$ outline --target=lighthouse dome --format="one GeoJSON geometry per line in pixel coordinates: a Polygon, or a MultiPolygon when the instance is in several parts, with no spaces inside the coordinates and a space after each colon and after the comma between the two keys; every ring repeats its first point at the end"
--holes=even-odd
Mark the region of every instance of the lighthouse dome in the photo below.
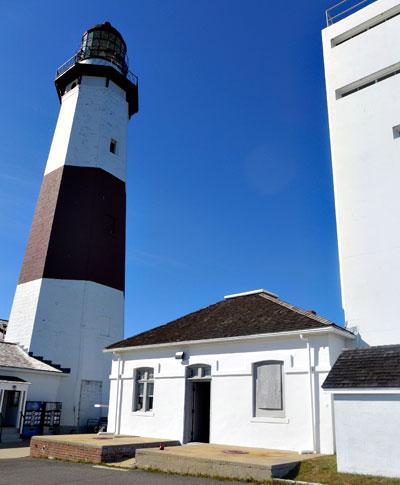
{"type": "Polygon", "coordinates": [[[127,49],[126,44],[122,36],[117,29],[112,26],[109,21],[103,23],[97,24],[87,30],[82,36],[81,47],[79,57],[81,63],[107,64],[111,64],[125,75],[128,73],[128,66],[126,53],[127,49]]]}

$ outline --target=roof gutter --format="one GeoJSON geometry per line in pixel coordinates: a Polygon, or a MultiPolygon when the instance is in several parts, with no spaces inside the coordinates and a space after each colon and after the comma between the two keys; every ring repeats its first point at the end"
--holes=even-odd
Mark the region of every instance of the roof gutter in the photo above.
{"type": "Polygon", "coordinates": [[[321,388],[326,392],[334,394],[400,394],[400,387],[395,388],[395,387],[354,387],[350,388],[321,388]]]}
{"type": "Polygon", "coordinates": [[[221,338],[208,339],[184,341],[162,343],[158,344],[154,344],[134,346],[115,348],[109,348],[103,349],[103,353],[121,352],[125,352],[133,350],[148,349],[173,347],[185,345],[197,345],[213,343],[223,343],[241,341],[264,339],[272,339],[289,337],[297,337],[302,334],[304,335],[329,334],[334,334],[351,339],[357,338],[356,336],[347,330],[329,326],[330,327],[313,329],[271,333],[261,334],[257,334],[245,336],[240,336],[221,338]]]}
{"type": "Polygon", "coordinates": [[[10,366],[0,365],[0,369],[4,369],[7,371],[25,372],[29,373],[38,374],[38,373],[43,374],[47,374],[55,376],[61,376],[70,375],[63,373],[63,372],[56,369],[52,370],[37,369],[18,367],[14,367],[10,366]]]}

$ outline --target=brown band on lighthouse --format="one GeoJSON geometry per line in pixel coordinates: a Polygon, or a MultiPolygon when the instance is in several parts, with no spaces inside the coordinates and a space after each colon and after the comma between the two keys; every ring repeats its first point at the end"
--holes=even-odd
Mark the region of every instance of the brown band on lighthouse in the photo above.
{"type": "Polygon", "coordinates": [[[124,291],[125,269],[125,228],[126,204],[125,183],[102,169],[72,166],[63,166],[44,177],[37,204],[21,271],[19,284],[42,278],[81,280],[91,281],[124,291]]]}

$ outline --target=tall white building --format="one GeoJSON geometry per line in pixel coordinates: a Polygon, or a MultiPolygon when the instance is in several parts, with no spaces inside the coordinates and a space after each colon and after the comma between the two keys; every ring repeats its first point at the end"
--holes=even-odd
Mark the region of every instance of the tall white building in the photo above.
{"type": "Polygon", "coordinates": [[[125,43],[120,33],[107,22],[90,28],[84,33],[79,51],[57,71],[55,83],[61,103],[60,111],[37,204],[8,326],[6,341],[17,343],[33,355],[57,364],[70,373],[60,386],[58,400],[63,402],[62,423],[68,426],[85,426],[88,419],[96,417],[95,403],[108,402],[108,380],[111,359],[101,351],[104,347],[123,337],[125,268],[125,218],[126,196],[125,192],[127,128],[130,117],[138,111],[137,82],[128,71],[125,43]]]}
{"type": "MultiPolygon", "coordinates": [[[[377,0],[326,28],[322,31],[334,183],[343,306],[348,327],[357,327],[362,340],[370,345],[400,343],[399,299],[400,295],[400,53],[400,0],[377,0]]],[[[343,4],[343,10],[351,4],[343,4]]]]}

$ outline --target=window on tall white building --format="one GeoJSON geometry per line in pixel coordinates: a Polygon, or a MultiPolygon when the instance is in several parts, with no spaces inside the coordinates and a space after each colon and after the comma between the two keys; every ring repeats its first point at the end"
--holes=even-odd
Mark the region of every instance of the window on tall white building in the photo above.
{"type": "Polygon", "coordinates": [[[284,400],[283,377],[283,361],[264,361],[253,364],[253,417],[284,417],[284,400]]]}
{"type": "Polygon", "coordinates": [[[154,375],[154,369],[149,367],[144,368],[139,368],[135,370],[134,402],[133,411],[142,411],[144,412],[153,410],[154,375]]]}

